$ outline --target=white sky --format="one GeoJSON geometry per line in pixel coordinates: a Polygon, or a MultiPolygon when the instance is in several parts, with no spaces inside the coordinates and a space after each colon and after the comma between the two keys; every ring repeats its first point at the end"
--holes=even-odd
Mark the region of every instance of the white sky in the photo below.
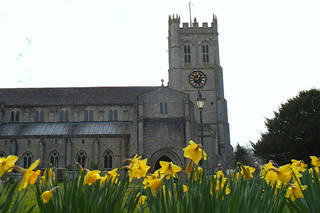
{"type": "MultiPolygon", "coordinates": [[[[182,22],[189,22],[188,0],[163,0],[159,1],[143,0],[119,0],[115,1],[95,0],[0,0],[0,88],[29,87],[113,86],[156,86],[161,84],[161,78],[168,82],[168,54],[167,50],[168,14],[180,14],[182,22]]],[[[232,145],[246,144],[250,141],[256,142],[261,133],[265,131],[264,122],[266,117],[270,118],[278,107],[289,98],[297,95],[299,91],[319,87],[320,78],[320,0],[193,0],[192,5],[192,16],[197,18],[198,22],[211,22],[213,12],[218,16],[220,52],[221,65],[224,69],[225,98],[228,102],[228,110],[232,145]]]]}

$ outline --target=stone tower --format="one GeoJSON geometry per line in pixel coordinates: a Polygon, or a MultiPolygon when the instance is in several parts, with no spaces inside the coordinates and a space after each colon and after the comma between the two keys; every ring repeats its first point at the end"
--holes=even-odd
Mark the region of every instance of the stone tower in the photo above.
{"type": "Polygon", "coordinates": [[[188,23],[184,23],[180,27],[180,16],[169,16],[169,34],[168,38],[169,60],[169,87],[176,90],[182,91],[189,94],[191,100],[195,106],[194,112],[197,123],[197,137],[193,139],[200,143],[201,138],[200,127],[200,114],[196,106],[196,99],[198,98],[199,90],[205,100],[205,105],[203,111],[203,134],[204,146],[209,158],[209,168],[215,168],[218,163],[222,163],[224,167],[233,167],[233,154],[230,142],[229,126],[227,112],[227,103],[224,97],[223,78],[223,68],[220,66],[219,55],[217,19],[214,14],[210,27],[207,23],[203,23],[200,27],[195,17],[190,27],[188,23]]]}

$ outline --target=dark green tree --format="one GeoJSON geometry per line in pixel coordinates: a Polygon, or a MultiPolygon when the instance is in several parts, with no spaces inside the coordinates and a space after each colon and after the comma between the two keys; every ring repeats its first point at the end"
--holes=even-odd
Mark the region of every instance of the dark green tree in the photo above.
{"type": "Polygon", "coordinates": [[[236,150],[234,154],[235,156],[235,163],[240,162],[245,165],[253,166],[254,162],[253,156],[251,154],[251,150],[248,149],[242,146],[238,143],[236,147],[236,150]]]}
{"type": "Polygon", "coordinates": [[[271,119],[266,119],[265,124],[267,128],[267,131],[261,135],[261,137],[256,144],[251,143],[255,155],[266,161],[273,160],[280,165],[291,162],[291,159],[303,160],[307,163],[311,162],[308,156],[313,155],[320,156],[320,90],[314,89],[306,91],[302,91],[296,96],[280,106],[278,112],[274,112],[274,117],[271,119]]]}

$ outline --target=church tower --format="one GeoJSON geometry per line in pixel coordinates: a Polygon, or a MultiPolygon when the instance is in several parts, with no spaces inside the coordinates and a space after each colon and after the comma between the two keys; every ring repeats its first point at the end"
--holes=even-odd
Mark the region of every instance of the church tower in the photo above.
{"type": "Polygon", "coordinates": [[[180,27],[180,16],[169,16],[169,34],[168,38],[169,60],[169,87],[176,90],[182,91],[190,95],[190,99],[194,104],[194,115],[198,124],[196,130],[196,138],[193,139],[199,144],[201,140],[200,121],[200,113],[196,106],[196,100],[200,93],[205,100],[205,104],[203,110],[203,138],[204,148],[208,155],[209,159],[209,168],[215,168],[219,162],[225,167],[233,167],[233,154],[230,142],[229,126],[227,112],[227,103],[224,97],[223,78],[223,68],[220,66],[219,55],[217,18],[214,14],[210,27],[207,23],[203,23],[200,27],[195,17],[193,23],[184,23],[180,27]]]}

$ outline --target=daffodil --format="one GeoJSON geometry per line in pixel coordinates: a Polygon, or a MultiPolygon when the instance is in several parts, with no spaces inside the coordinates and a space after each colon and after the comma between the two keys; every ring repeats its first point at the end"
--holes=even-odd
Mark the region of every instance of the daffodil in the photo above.
{"type": "Polygon", "coordinates": [[[18,157],[14,155],[9,155],[9,156],[5,158],[3,157],[0,158],[0,178],[7,172],[11,172],[13,167],[15,166],[15,163],[18,159],[18,157]]]}
{"type": "Polygon", "coordinates": [[[202,175],[203,169],[201,167],[198,167],[194,168],[194,181],[197,181],[199,177],[200,181],[201,184],[202,180],[202,175]]]}
{"type": "Polygon", "coordinates": [[[273,186],[279,181],[281,184],[286,185],[287,185],[293,174],[292,169],[290,164],[285,164],[287,165],[282,166],[279,168],[270,168],[267,173],[265,177],[266,182],[270,185],[273,186]]]}
{"type": "Polygon", "coordinates": [[[153,180],[152,180],[149,185],[149,187],[150,187],[153,194],[157,193],[157,192],[160,188],[163,182],[162,178],[158,178],[153,180]]]}
{"type": "Polygon", "coordinates": [[[194,164],[192,160],[191,159],[186,168],[186,174],[190,177],[193,166],[193,164],[194,164]]]}
{"type": "Polygon", "coordinates": [[[84,179],[83,184],[84,185],[88,184],[89,186],[96,182],[97,180],[101,179],[101,176],[98,174],[102,172],[98,170],[92,170],[94,171],[90,171],[85,175],[84,179]]]}
{"type": "MultiPolygon", "coordinates": [[[[49,168],[48,175],[50,185],[52,188],[54,177],[55,179],[55,174],[52,169],[53,168],[49,168]]],[[[41,180],[42,184],[45,184],[43,185],[47,184],[47,168],[46,168],[43,173],[43,176],[41,176],[41,180]]]]}
{"type": "Polygon", "coordinates": [[[205,161],[207,159],[207,155],[206,154],[202,149],[201,145],[195,143],[195,142],[191,140],[190,139],[189,144],[187,147],[183,148],[184,153],[184,157],[185,157],[194,161],[194,163],[198,164],[201,159],[204,158],[205,161]]]}
{"type": "Polygon", "coordinates": [[[42,199],[45,204],[49,202],[52,198],[53,194],[53,192],[59,188],[61,187],[58,186],[56,187],[53,188],[53,189],[43,192],[40,197],[41,197],[41,201],[42,199]]]}
{"type": "Polygon", "coordinates": [[[289,186],[286,194],[285,197],[287,198],[291,197],[289,198],[293,201],[297,198],[303,198],[304,196],[302,191],[303,191],[308,187],[305,185],[300,185],[300,184],[296,182],[293,184],[289,184],[289,186]]]}
{"type": "Polygon", "coordinates": [[[150,174],[146,176],[143,181],[143,185],[146,186],[143,188],[145,188],[149,187],[151,182],[156,179],[160,177],[154,174],[150,174]]]}
{"type": "Polygon", "coordinates": [[[249,166],[245,166],[240,163],[239,163],[241,170],[241,174],[244,178],[245,179],[249,179],[249,180],[253,178],[253,173],[255,172],[255,168],[249,166]]]}
{"type": "Polygon", "coordinates": [[[318,157],[314,156],[310,156],[311,161],[312,165],[316,167],[320,167],[320,159],[318,157]]]}
{"type": "MultiPolygon", "coordinates": [[[[227,178],[225,178],[223,173],[224,172],[220,171],[215,175],[213,176],[213,180],[216,181],[215,189],[216,197],[218,197],[219,192],[223,191],[224,188],[225,195],[231,194],[230,193],[230,189],[227,183],[227,178]]],[[[214,182],[210,181],[211,183],[210,194],[214,193],[213,192],[213,183],[214,182]]],[[[223,197],[222,198],[223,200],[223,197]]]]}
{"type": "Polygon", "coordinates": [[[101,177],[100,181],[100,185],[102,185],[106,180],[108,181],[110,181],[114,182],[115,180],[119,175],[117,172],[118,168],[116,168],[110,171],[105,171],[106,175],[105,173],[105,176],[101,177]]]}
{"type": "Polygon", "coordinates": [[[308,165],[303,162],[305,161],[299,160],[300,161],[293,159],[290,161],[292,162],[291,166],[292,168],[296,168],[299,172],[303,172],[306,171],[307,166],[308,165]]]}
{"type": "Polygon", "coordinates": [[[37,182],[38,177],[40,174],[40,170],[36,170],[38,171],[32,171],[32,173],[29,180],[29,184],[31,185],[35,184],[36,180],[37,182]]]}
{"type": "Polygon", "coordinates": [[[137,208],[140,208],[140,206],[143,206],[147,198],[147,196],[145,195],[140,195],[140,191],[137,195],[138,198],[139,196],[138,205],[137,203],[137,208]]]}
{"type": "Polygon", "coordinates": [[[169,178],[173,176],[173,177],[177,177],[176,173],[180,172],[182,170],[181,167],[178,166],[172,163],[172,162],[161,161],[159,162],[161,167],[159,171],[160,171],[160,174],[165,176],[166,174],[168,179],[169,178]]]}
{"type": "Polygon", "coordinates": [[[139,160],[143,157],[135,155],[133,159],[128,159],[124,161],[128,161],[131,163],[123,168],[128,169],[129,173],[129,180],[130,182],[133,178],[138,179],[146,176],[147,173],[150,168],[151,167],[147,165],[147,159],[139,160]]]}
{"type": "Polygon", "coordinates": [[[183,184],[183,192],[188,192],[189,188],[187,185],[183,184]]]}
{"type": "Polygon", "coordinates": [[[33,169],[34,169],[39,165],[40,161],[40,159],[37,160],[31,164],[29,168],[27,169],[22,168],[18,166],[14,166],[14,169],[19,172],[23,174],[23,176],[21,182],[19,186],[19,191],[20,191],[26,188],[31,178],[31,183],[33,183],[35,182],[34,178],[38,171],[37,171],[35,175],[33,169]]]}
{"type": "Polygon", "coordinates": [[[275,168],[273,165],[273,161],[269,161],[269,163],[265,164],[262,169],[260,173],[260,176],[263,177],[266,175],[267,171],[271,168],[275,168]]]}
{"type": "MultiPolygon", "coordinates": [[[[314,167],[309,169],[308,170],[308,171],[312,178],[314,179],[316,176],[314,173],[314,171],[317,173],[319,181],[320,181],[320,174],[319,167],[314,167]]],[[[311,181],[314,182],[314,180],[311,181]]]]}

